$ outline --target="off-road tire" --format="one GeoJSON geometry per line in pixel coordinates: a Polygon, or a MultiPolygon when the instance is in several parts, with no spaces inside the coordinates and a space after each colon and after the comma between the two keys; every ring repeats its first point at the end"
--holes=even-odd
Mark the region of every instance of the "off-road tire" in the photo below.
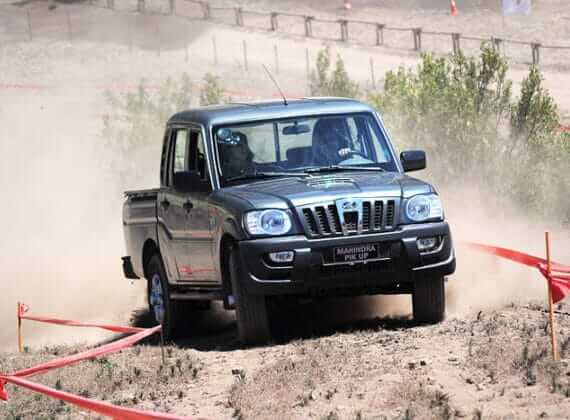
{"type": "Polygon", "coordinates": [[[151,302],[152,279],[157,275],[159,276],[162,287],[163,295],[164,317],[162,325],[163,335],[165,340],[170,340],[176,337],[176,329],[178,318],[177,314],[178,310],[176,302],[171,300],[169,295],[170,291],[170,286],[163,265],[160,255],[157,254],[152,256],[148,264],[147,271],[148,278],[147,281],[147,296],[150,314],[154,322],[158,325],[151,302]]]}
{"type": "Polygon", "coordinates": [[[443,277],[427,277],[416,279],[412,295],[413,313],[414,320],[419,323],[428,323],[432,324],[440,322],[445,318],[445,290],[443,277]]]}
{"type": "Polygon", "coordinates": [[[255,295],[249,294],[243,284],[244,276],[239,257],[237,248],[232,248],[228,255],[229,270],[232,292],[235,299],[235,304],[238,333],[239,338],[242,344],[247,346],[265,344],[270,340],[270,335],[268,314],[266,300],[264,296],[255,295]]]}

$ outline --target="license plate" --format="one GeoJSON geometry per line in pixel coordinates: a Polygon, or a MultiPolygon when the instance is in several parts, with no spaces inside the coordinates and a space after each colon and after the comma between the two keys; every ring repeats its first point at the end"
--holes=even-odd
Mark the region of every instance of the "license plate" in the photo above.
{"type": "Polygon", "coordinates": [[[333,251],[334,263],[346,263],[366,261],[369,260],[381,258],[380,248],[380,244],[376,243],[371,244],[355,245],[335,247],[333,251]]]}

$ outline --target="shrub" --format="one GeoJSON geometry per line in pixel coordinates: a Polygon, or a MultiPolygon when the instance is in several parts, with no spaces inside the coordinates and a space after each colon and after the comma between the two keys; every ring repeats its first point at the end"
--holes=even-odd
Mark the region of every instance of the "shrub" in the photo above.
{"type": "Polygon", "coordinates": [[[105,95],[110,111],[104,118],[103,134],[103,145],[106,149],[106,161],[113,175],[120,176],[122,184],[131,186],[135,181],[145,179],[145,175],[151,173],[156,176],[158,169],[154,170],[145,163],[151,162],[158,167],[165,124],[169,117],[176,112],[188,107],[191,101],[193,88],[191,80],[187,74],[183,74],[178,80],[168,79],[160,84],[155,91],[150,89],[143,79],[135,92],[115,94],[107,91],[105,95]]]}
{"type": "Polygon", "coordinates": [[[207,105],[211,105],[220,104],[225,102],[224,91],[220,78],[211,73],[206,73],[204,79],[204,85],[201,90],[200,97],[200,105],[204,106],[207,105]]]}
{"type": "Polygon", "coordinates": [[[349,78],[342,59],[338,54],[334,69],[331,68],[331,57],[330,48],[328,47],[319,51],[316,63],[316,70],[313,70],[310,75],[310,91],[312,96],[333,96],[353,98],[360,96],[360,91],[358,85],[349,78]]]}
{"type": "Polygon", "coordinates": [[[512,99],[512,82],[506,78],[508,67],[506,60],[492,47],[484,44],[479,57],[468,58],[461,54],[440,58],[425,53],[416,71],[402,68],[386,74],[384,92],[371,92],[368,97],[371,103],[381,111],[389,128],[395,133],[400,146],[424,148],[430,156],[430,171],[435,180],[444,185],[463,181],[476,182],[482,189],[494,193],[498,200],[507,199],[528,210],[544,215],[548,213],[560,215],[560,210],[568,211],[568,187],[560,174],[569,169],[570,145],[554,130],[560,118],[555,103],[543,86],[540,71],[533,66],[522,84],[520,98],[512,99]]]}

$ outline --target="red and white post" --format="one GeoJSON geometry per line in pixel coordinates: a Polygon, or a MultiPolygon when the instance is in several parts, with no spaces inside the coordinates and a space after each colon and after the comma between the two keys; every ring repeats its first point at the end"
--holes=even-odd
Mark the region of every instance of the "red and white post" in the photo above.
{"type": "Polygon", "coordinates": [[[549,307],[549,319],[551,340],[552,352],[553,357],[554,361],[559,361],[559,356],[557,348],[557,342],[556,329],[554,315],[554,307],[552,291],[551,264],[551,260],[550,233],[545,231],[546,258],[547,266],[548,301],[549,307]]]}

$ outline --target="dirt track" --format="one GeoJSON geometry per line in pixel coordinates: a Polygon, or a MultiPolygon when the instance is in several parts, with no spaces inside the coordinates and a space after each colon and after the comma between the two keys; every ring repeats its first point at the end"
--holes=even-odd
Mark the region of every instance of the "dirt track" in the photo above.
{"type": "MultiPolygon", "coordinates": [[[[105,11],[75,11],[74,19],[85,19],[70,43],[55,20],[46,19],[32,42],[0,43],[0,189],[7,198],[2,211],[6,225],[1,249],[5,284],[12,284],[0,296],[0,349],[13,349],[16,300],[25,300],[36,313],[122,323],[142,306],[144,284],[131,285],[121,277],[119,258],[123,252],[120,218],[121,192],[124,188],[149,187],[156,183],[157,160],[129,165],[139,174],[135,186],[107,177],[105,151],[98,146],[102,114],[106,112],[103,91],[131,91],[142,76],[152,83],[187,70],[196,81],[207,71],[215,70],[234,91],[232,97],[275,95],[274,89],[261,70],[261,63],[273,63],[273,46],[277,44],[281,55],[279,80],[292,95],[304,95],[306,47],[313,60],[323,43],[192,21],[188,35],[189,62],[181,45],[179,20],[169,17],[141,18],[137,25],[139,37],[130,51],[126,41],[116,42],[118,33],[124,33],[124,17],[109,18],[105,11]],[[243,68],[242,39],[249,41],[249,72],[243,68]],[[219,65],[213,67],[212,38],[216,35],[219,65]],[[152,34],[160,20],[160,44],[152,34]],[[86,25],[90,19],[106,26],[86,25]]],[[[153,367],[159,365],[156,347],[142,348],[143,358],[128,358],[136,349],[110,359],[122,379],[118,387],[98,379],[99,365],[95,364],[74,384],[79,368],[73,368],[45,377],[52,386],[61,377],[64,389],[81,392],[97,382],[92,395],[125,403],[217,418],[232,416],[238,409],[247,417],[287,417],[290,411],[296,418],[321,417],[335,411],[342,418],[355,418],[360,410],[364,418],[401,415],[417,399],[416,414],[444,413],[448,394],[450,407],[471,418],[479,408],[485,417],[538,417],[543,411],[553,418],[569,417],[570,407],[563,387],[551,394],[546,364],[533,367],[538,374],[537,385],[526,386],[527,369],[518,365],[526,340],[532,340],[545,349],[544,314],[518,306],[502,310],[510,302],[525,305],[531,300],[543,299],[544,287],[536,275],[502,264],[460,253],[460,272],[452,279],[449,293],[451,320],[437,327],[420,327],[410,324],[408,299],[385,300],[367,299],[322,306],[322,313],[335,313],[330,323],[318,318],[319,310],[301,310],[298,325],[314,318],[314,329],[305,330],[283,324],[278,346],[244,351],[235,349],[235,324],[231,315],[210,313],[192,325],[192,338],[177,343],[184,349],[172,348],[172,362],[189,357],[200,367],[195,379],[192,367],[178,372],[182,377],[167,383],[153,367]],[[130,387],[126,384],[136,365],[146,373],[130,387]],[[231,390],[236,378],[231,369],[245,370],[246,381],[231,390]],[[472,355],[468,357],[471,328],[475,331],[472,355]],[[502,309],[500,313],[485,312],[477,322],[478,310],[502,309]],[[492,366],[505,356],[504,370],[492,366]],[[154,398],[146,389],[157,386],[154,398]],[[180,382],[184,384],[184,395],[179,397],[180,382]],[[300,340],[314,334],[316,339],[300,340]]],[[[540,229],[557,227],[547,222],[542,226],[498,216],[497,209],[464,208],[467,201],[478,207],[485,199],[466,201],[467,191],[445,191],[448,215],[454,225],[456,238],[481,239],[541,253],[540,229]]],[[[345,59],[349,73],[364,85],[369,83],[368,58],[374,56],[377,76],[400,65],[414,66],[417,56],[398,50],[333,46],[345,59]]],[[[99,340],[103,335],[26,324],[29,346],[99,340]]],[[[570,75],[552,66],[545,68],[546,82],[562,109],[570,111],[570,75]]],[[[16,414],[26,414],[35,403],[42,413],[60,409],[59,404],[35,400],[28,392],[14,391],[16,414]]],[[[54,355],[51,351],[20,357],[11,353],[1,358],[0,373],[54,355]]],[[[569,263],[568,232],[559,232],[555,248],[557,258],[569,263]]],[[[11,15],[0,15],[0,32],[17,29],[11,15]]],[[[406,19],[407,11],[382,9],[392,19],[406,19]]],[[[514,80],[521,80],[525,70],[518,64],[509,74],[514,80]]],[[[431,18],[425,10],[411,13],[414,22],[431,18]]],[[[568,317],[561,316],[564,341],[568,339],[568,317]]],[[[559,383],[567,384],[568,364],[563,364],[559,383]]],[[[36,14],[47,16],[45,3],[35,3],[36,14]]],[[[7,416],[14,405],[0,407],[0,416],[7,416]]],[[[570,14],[554,9],[545,16],[570,14]]],[[[2,11],[15,9],[0,5],[2,11]]]]}

